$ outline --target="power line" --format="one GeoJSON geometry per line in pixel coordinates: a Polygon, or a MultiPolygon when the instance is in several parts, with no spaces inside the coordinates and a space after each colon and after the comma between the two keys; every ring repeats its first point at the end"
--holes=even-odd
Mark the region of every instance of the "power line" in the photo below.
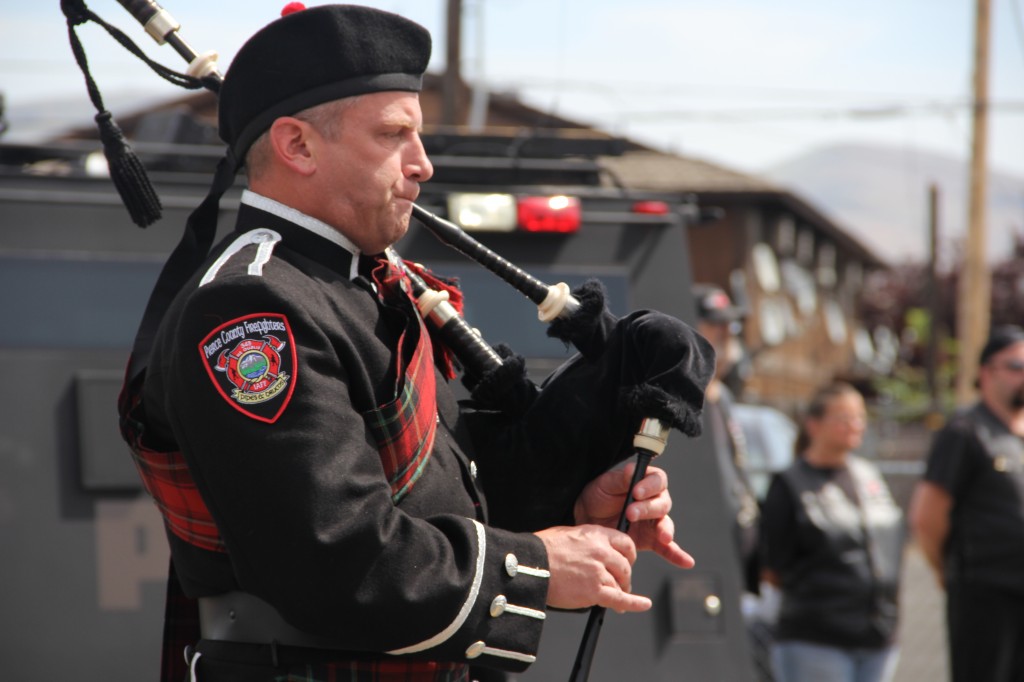
{"type": "MultiPolygon", "coordinates": [[[[811,120],[844,119],[877,120],[904,118],[920,116],[948,116],[970,111],[972,103],[966,99],[946,102],[935,102],[920,104],[889,104],[873,106],[855,106],[835,108],[801,107],[779,108],[704,109],[700,110],[682,109],[651,111],[621,111],[616,113],[633,121],[649,122],[668,119],[679,120],[744,123],[756,121],[811,120]]],[[[988,103],[988,108],[993,111],[1016,113],[1024,113],[1024,101],[1010,100],[988,103]]]]}
{"type": "Polygon", "coordinates": [[[874,99],[899,97],[905,99],[939,99],[950,95],[934,93],[910,93],[903,87],[897,92],[801,87],[790,87],[775,85],[708,83],[677,83],[632,81],[592,81],[576,78],[571,79],[533,77],[524,81],[516,79],[495,80],[490,84],[495,90],[522,91],[553,90],[600,94],[614,93],[632,96],[648,96],[654,93],[663,98],[704,96],[713,95],[749,99],[752,95],[767,99],[808,98],[819,99],[874,99]]]}
{"type": "MultiPolygon", "coordinates": [[[[605,82],[566,81],[537,79],[511,90],[517,97],[533,91],[533,99],[543,99],[537,92],[552,88],[563,94],[570,91],[606,99],[614,115],[635,121],[654,122],[662,120],[748,123],[754,121],[817,120],[839,119],[886,120],[925,116],[951,117],[969,112],[973,105],[969,96],[946,96],[882,93],[818,90],[764,86],[702,85],[645,85],[634,82],[623,86],[605,82]],[[750,105],[722,106],[723,102],[715,102],[706,106],[671,106],[654,109],[633,110],[626,108],[645,97],[656,97],[662,101],[684,95],[692,101],[714,97],[719,100],[734,99],[759,103],[750,105]],[[805,100],[813,98],[818,103],[804,102],[774,106],[764,102],[799,98],[805,100]]],[[[1014,115],[1024,111],[1024,99],[989,100],[988,107],[993,113],[1014,115]]],[[[592,115],[598,113],[594,107],[590,109],[592,115]]]]}

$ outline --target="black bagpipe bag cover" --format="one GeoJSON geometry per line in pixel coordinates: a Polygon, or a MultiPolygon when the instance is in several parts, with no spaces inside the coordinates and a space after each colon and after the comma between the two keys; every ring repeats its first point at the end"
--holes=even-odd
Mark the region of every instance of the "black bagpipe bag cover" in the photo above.
{"type": "Polygon", "coordinates": [[[694,329],[677,319],[655,311],[640,310],[618,319],[607,310],[603,286],[596,280],[590,280],[572,293],[582,303],[576,314],[553,322],[547,334],[575,346],[580,351],[549,376],[538,388],[527,378],[524,359],[499,346],[505,361],[501,368],[484,376],[472,388],[471,398],[463,403],[463,420],[481,463],[480,478],[487,495],[491,523],[515,531],[530,531],[572,522],[572,503],[588,481],[634,454],[632,441],[642,419],[653,417],[693,438],[700,434],[704,391],[714,372],[714,349],[694,329]]]}

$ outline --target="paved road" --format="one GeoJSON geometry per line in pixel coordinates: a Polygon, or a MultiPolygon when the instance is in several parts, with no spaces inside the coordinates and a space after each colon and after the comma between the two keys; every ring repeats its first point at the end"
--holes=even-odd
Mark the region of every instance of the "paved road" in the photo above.
{"type": "Polygon", "coordinates": [[[911,544],[908,548],[904,564],[901,599],[901,619],[899,637],[901,652],[894,682],[948,682],[948,653],[945,629],[945,594],[938,586],[922,555],[915,545],[911,544]]]}
{"type": "MultiPolygon", "coordinates": [[[[917,546],[911,540],[906,549],[901,587],[901,618],[899,636],[901,654],[894,682],[948,682],[948,650],[945,628],[945,593],[939,587],[917,546]]],[[[913,487],[919,479],[924,465],[922,460],[929,447],[932,432],[920,424],[899,425],[891,424],[881,432],[875,448],[877,463],[884,473],[893,496],[906,514],[913,487]]]]}

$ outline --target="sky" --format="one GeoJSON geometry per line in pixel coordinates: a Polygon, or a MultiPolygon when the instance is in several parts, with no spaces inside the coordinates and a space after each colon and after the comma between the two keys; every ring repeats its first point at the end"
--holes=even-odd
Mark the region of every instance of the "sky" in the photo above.
{"type": "MultiPolygon", "coordinates": [[[[528,104],[668,151],[707,160],[739,171],[757,173],[821,146],[866,142],[969,159],[971,143],[970,101],[973,71],[974,2],[963,0],[864,0],[854,3],[825,0],[463,0],[463,76],[485,82],[494,91],[518,93],[528,104]]],[[[66,25],[57,0],[0,1],[0,86],[9,110],[30,103],[78,97],[88,107],[85,84],[70,51],[66,25]]],[[[1024,178],[1024,0],[992,0],[989,140],[989,168],[1024,178]]],[[[161,4],[182,25],[179,35],[198,52],[218,51],[223,71],[247,36],[278,15],[284,0],[167,0],[161,4]]],[[[78,28],[96,80],[116,118],[156,99],[180,96],[184,91],[165,83],[94,24],[78,28]]],[[[367,4],[402,14],[428,27],[436,45],[429,69],[444,70],[446,0],[363,0],[367,4]]],[[[87,7],[131,36],[152,58],[181,71],[185,63],[170,46],[158,46],[115,0],[89,0],[87,7]]],[[[17,142],[19,130],[11,130],[4,139],[17,142]]],[[[55,118],[69,107],[54,107],[55,118]]]]}

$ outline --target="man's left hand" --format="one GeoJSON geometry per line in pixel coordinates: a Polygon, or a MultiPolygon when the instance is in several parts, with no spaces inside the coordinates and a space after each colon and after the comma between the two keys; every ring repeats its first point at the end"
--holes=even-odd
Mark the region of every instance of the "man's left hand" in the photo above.
{"type": "MultiPolygon", "coordinates": [[[[684,568],[694,567],[694,559],[674,541],[674,523],[668,515],[673,504],[668,489],[668,475],[658,467],[649,467],[644,476],[633,489],[633,500],[627,508],[626,512],[630,525],[629,533],[639,550],[652,550],[672,564],[684,568]]],[[[632,462],[623,467],[610,470],[590,482],[581,493],[574,506],[574,516],[577,524],[594,524],[616,529],[636,463],[632,462]]]]}

